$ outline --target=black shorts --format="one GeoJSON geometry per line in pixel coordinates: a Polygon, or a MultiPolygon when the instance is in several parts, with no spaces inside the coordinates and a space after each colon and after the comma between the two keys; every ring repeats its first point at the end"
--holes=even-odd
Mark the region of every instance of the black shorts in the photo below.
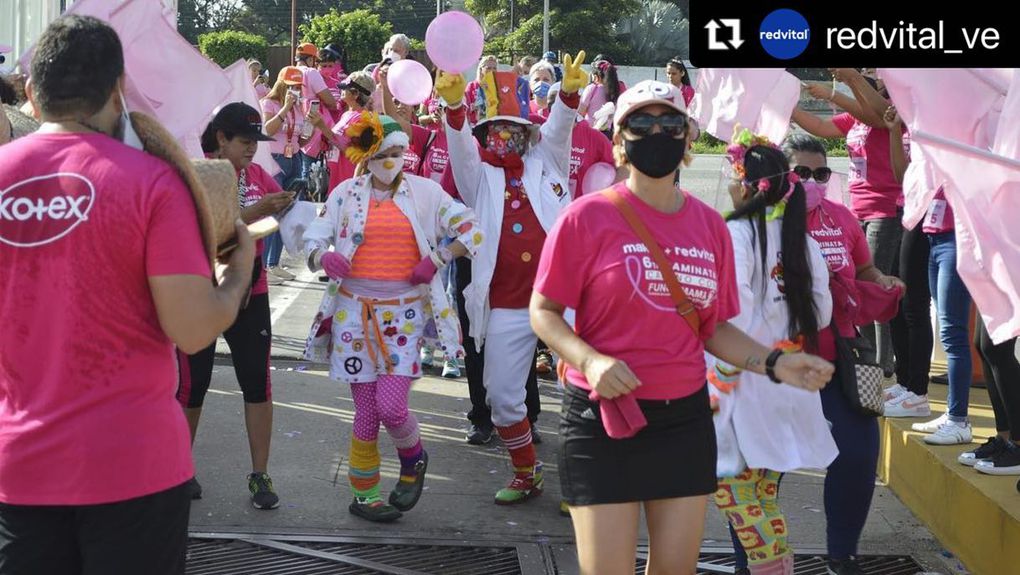
{"type": "Polygon", "coordinates": [[[560,426],[561,446],[559,456],[559,468],[563,499],[569,504],[578,506],[642,501],[712,494],[717,489],[716,468],[717,447],[707,387],[690,396],[672,401],[638,401],[648,425],[631,438],[611,439],[603,428],[598,402],[589,401],[586,391],[569,384],[564,394],[560,426]]]}
{"type": "Polygon", "coordinates": [[[0,504],[0,575],[184,575],[185,569],[187,534],[190,506],[190,492],[186,483],[168,490],[138,498],[109,504],[76,506],[25,506],[0,504]]]}
{"type": "MultiPolygon", "coordinates": [[[[245,403],[263,403],[271,399],[270,357],[272,336],[269,297],[267,293],[252,296],[247,306],[241,309],[234,323],[223,335],[229,347],[235,372],[245,403]]],[[[211,382],[215,353],[215,341],[209,347],[192,355],[186,355],[178,350],[179,385],[176,397],[181,405],[188,408],[201,408],[211,382]]]]}

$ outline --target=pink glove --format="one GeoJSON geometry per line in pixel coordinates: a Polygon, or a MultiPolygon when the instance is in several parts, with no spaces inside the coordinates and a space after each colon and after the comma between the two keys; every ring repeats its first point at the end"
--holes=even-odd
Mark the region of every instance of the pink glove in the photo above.
{"type": "Polygon", "coordinates": [[[334,280],[339,280],[348,276],[351,270],[352,266],[351,262],[345,257],[335,252],[327,252],[321,258],[320,262],[323,269],[330,278],[334,280]]]}
{"type": "Polygon", "coordinates": [[[414,285],[424,284],[429,283],[437,272],[437,268],[431,257],[432,256],[426,256],[413,268],[409,281],[414,285]]]}

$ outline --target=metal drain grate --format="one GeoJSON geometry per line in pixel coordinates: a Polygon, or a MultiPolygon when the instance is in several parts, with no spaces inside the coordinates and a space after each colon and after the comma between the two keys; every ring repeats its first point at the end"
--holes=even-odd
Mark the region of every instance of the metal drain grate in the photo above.
{"type": "MultiPolygon", "coordinates": [[[[870,556],[858,558],[865,575],[915,575],[925,569],[908,556],[870,556]]],[[[699,557],[699,569],[696,575],[716,575],[734,572],[734,563],[732,554],[726,553],[702,553],[699,557]]],[[[827,575],[825,557],[814,555],[797,555],[795,562],[795,575],[827,575]]],[[[641,547],[639,553],[638,564],[634,574],[639,575],[645,572],[645,560],[647,556],[647,547],[641,547]]]]}
{"type": "Polygon", "coordinates": [[[404,575],[523,575],[516,547],[497,546],[422,545],[390,543],[384,544],[328,541],[304,541],[272,537],[243,537],[234,539],[191,539],[188,546],[187,575],[344,575],[377,574],[404,575]]]}
{"type": "MultiPolygon", "coordinates": [[[[300,535],[264,535],[225,533],[193,533],[188,546],[187,575],[358,575],[367,574],[402,575],[574,575],[578,569],[572,543],[566,539],[554,541],[477,541],[391,537],[385,538],[300,535]]],[[[909,556],[870,556],[860,558],[865,575],[914,575],[925,570],[909,556]]],[[[728,549],[717,547],[702,548],[697,575],[733,574],[733,555],[728,549]]],[[[808,553],[796,557],[796,575],[826,575],[825,557],[808,553]]],[[[644,573],[648,545],[640,545],[635,574],[644,573]]]]}

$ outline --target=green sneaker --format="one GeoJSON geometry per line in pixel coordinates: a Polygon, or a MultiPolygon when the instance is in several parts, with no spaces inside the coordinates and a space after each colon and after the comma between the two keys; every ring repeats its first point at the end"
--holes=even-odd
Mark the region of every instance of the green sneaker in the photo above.
{"type": "Polygon", "coordinates": [[[542,492],[543,480],[542,463],[537,462],[531,475],[525,478],[522,478],[515,475],[508,486],[498,491],[494,498],[497,505],[512,505],[522,503],[534,497],[539,496],[542,492]]]}
{"type": "Polygon", "coordinates": [[[269,510],[279,508],[279,498],[274,489],[271,478],[268,474],[264,473],[251,473],[248,477],[248,484],[251,495],[251,500],[254,508],[262,510],[269,510]]]}
{"type": "Polygon", "coordinates": [[[411,510],[417,503],[422,493],[426,473],[428,465],[428,454],[423,450],[421,459],[415,464],[416,479],[412,484],[404,481],[399,481],[392,491],[389,497],[389,503],[401,512],[405,512],[411,510]]]}
{"type": "Polygon", "coordinates": [[[381,500],[369,501],[362,499],[356,497],[351,503],[349,507],[349,512],[356,516],[370,521],[384,523],[394,521],[402,517],[402,513],[397,509],[391,505],[386,503],[381,500]]]}

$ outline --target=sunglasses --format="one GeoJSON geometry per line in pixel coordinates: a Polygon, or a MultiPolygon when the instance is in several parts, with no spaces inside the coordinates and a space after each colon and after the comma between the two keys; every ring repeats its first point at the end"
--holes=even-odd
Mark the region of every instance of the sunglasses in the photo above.
{"type": "Polygon", "coordinates": [[[796,165],[792,171],[803,180],[807,180],[812,178],[819,183],[827,183],[831,177],[832,171],[829,167],[822,167],[812,170],[811,168],[801,165],[796,165]]]}
{"type": "Polygon", "coordinates": [[[663,133],[673,137],[681,136],[686,134],[688,126],[688,121],[687,116],[679,113],[673,114],[668,114],[656,116],[644,113],[636,113],[627,118],[624,128],[636,137],[645,137],[651,134],[655,125],[658,125],[663,133]]]}

